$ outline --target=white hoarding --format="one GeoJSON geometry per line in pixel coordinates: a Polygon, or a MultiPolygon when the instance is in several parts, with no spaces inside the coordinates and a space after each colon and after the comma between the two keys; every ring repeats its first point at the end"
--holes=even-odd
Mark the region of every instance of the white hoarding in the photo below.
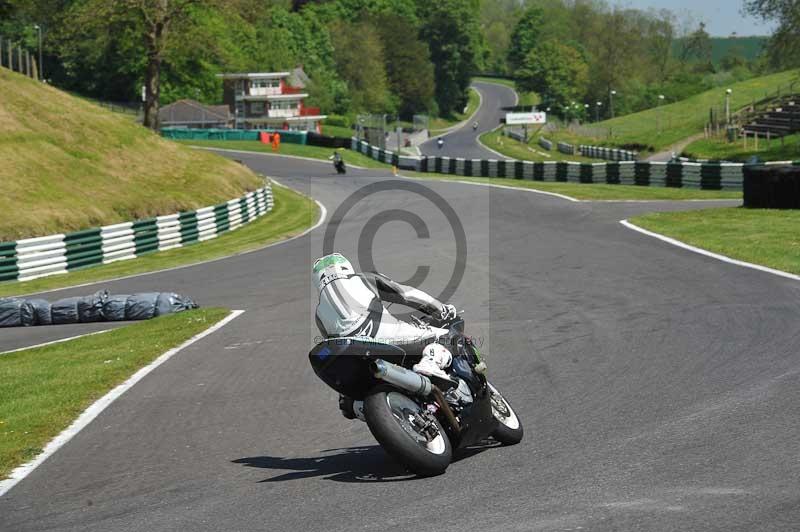
{"type": "Polygon", "coordinates": [[[527,112],[523,113],[506,113],[506,124],[509,125],[536,124],[546,124],[546,113],[542,112],[527,112]]]}

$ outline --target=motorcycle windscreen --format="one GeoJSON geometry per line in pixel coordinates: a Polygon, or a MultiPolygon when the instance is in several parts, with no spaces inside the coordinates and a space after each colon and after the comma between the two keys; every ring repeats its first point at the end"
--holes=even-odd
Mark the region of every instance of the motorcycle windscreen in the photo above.
{"type": "Polygon", "coordinates": [[[370,367],[370,362],[378,358],[402,366],[407,355],[401,348],[369,339],[343,338],[334,338],[323,341],[315,346],[309,354],[309,360],[313,369],[319,378],[329,386],[338,392],[356,400],[362,400],[370,390],[381,382],[373,376],[370,367]]]}

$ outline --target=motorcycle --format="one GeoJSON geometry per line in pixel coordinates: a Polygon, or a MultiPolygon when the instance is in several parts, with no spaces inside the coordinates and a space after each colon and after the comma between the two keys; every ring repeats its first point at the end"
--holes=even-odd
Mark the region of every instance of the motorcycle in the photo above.
{"type": "Polygon", "coordinates": [[[474,122],[472,126],[474,132],[475,131],[476,131],[478,127],[478,122],[474,122]]]}
{"type": "Polygon", "coordinates": [[[346,169],[345,165],[344,160],[340,158],[341,159],[335,160],[334,161],[334,167],[339,175],[346,174],[346,169]]]}
{"type": "Polygon", "coordinates": [[[440,150],[442,148],[444,144],[444,140],[441,138],[440,137],[437,141],[437,145],[440,150]]]}
{"type": "Polygon", "coordinates": [[[453,354],[453,360],[448,370],[449,380],[422,375],[410,370],[422,355],[411,355],[400,347],[364,337],[330,338],[316,345],[309,354],[309,360],[314,371],[321,380],[342,395],[352,399],[354,417],[365,422],[373,436],[388,454],[419,476],[434,476],[444,473],[452,460],[453,452],[475,444],[490,437],[504,445],[512,445],[520,442],[523,436],[522,423],[507,400],[485,377],[486,365],[481,361],[479,351],[470,338],[464,335],[464,320],[460,317],[433,325],[432,320],[413,318],[421,326],[431,325],[448,329],[449,333],[442,339],[453,354]]]}

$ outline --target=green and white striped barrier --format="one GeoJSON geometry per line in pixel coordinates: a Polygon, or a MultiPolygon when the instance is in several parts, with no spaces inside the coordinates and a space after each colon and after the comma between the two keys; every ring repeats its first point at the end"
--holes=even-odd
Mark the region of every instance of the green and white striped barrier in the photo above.
{"type": "Polygon", "coordinates": [[[669,162],[622,161],[589,163],[567,162],[536,162],[517,160],[466,159],[446,157],[398,157],[393,153],[353,139],[353,149],[378,160],[388,161],[402,169],[421,172],[427,172],[476,177],[494,177],[563,182],[617,184],[650,186],[698,188],[712,190],[742,190],[744,164],[709,162],[702,163],[677,161],[669,162]]]}
{"type": "Polygon", "coordinates": [[[274,205],[271,186],[268,182],[266,186],[237,199],[218,205],[191,211],[122,223],[70,233],[25,239],[13,242],[0,243],[0,281],[18,280],[23,281],[58,274],[90,266],[131,259],[148,253],[170,249],[214,238],[221,234],[235,229],[271,211],[274,205]]]}

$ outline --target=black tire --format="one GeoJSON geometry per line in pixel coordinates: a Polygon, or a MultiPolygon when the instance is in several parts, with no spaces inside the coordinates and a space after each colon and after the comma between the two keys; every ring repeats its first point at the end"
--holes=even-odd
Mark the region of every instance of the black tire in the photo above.
{"type": "Polygon", "coordinates": [[[434,420],[442,441],[437,440],[430,450],[419,443],[401,425],[400,421],[394,414],[390,404],[390,400],[396,404],[403,399],[412,403],[417,403],[401,392],[390,388],[381,387],[365,398],[364,405],[364,413],[368,427],[375,438],[384,450],[396,460],[404,465],[412,472],[420,476],[435,476],[444,473],[452,460],[452,449],[451,444],[444,430],[438,420],[434,420]]]}
{"type": "Polygon", "coordinates": [[[491,435],[496,440],[504,445],[514,445],[518,443],[522,440],[524,433],[523,427],[521,421],[510,404],[499,392],[496,388],[489,383],[490,389],[493,395],[493,415],[499,421],[499,425],[491,435]],[[499,408],[496,408],[494,403],[498,398],[500,401],[499,408]]]}

